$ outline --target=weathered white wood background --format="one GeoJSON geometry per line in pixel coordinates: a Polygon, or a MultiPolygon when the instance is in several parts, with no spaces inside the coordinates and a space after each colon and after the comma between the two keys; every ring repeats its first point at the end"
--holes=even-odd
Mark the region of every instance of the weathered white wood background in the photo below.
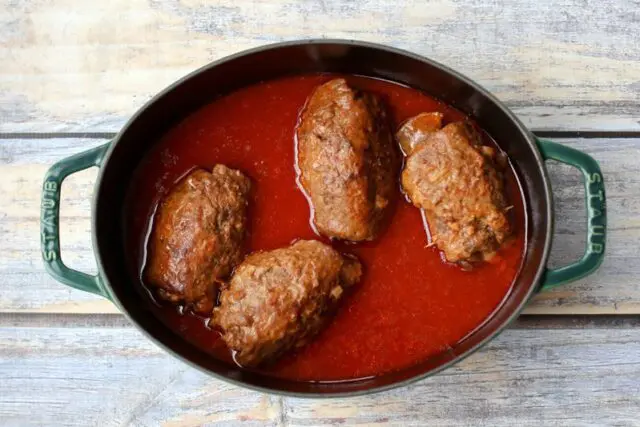
{"type": "MultiPolygon", "coordinates": [[[[631,0],[578,1],[494,0],[407,0],[115,0],[96,2],[80,0],[0,0],[0,371],[0,426],[46,425],[304,425],[353,424],[509,426],[526,425],[640,425],[640,121],[640,2],[631,0]],[[534,130],[556,135],[558,141],[588,152],[600,162],[607,184],[609,224],[608,252],[602,268],[593,276],[538,296],[526,311],[531,317],[452,370],[404,389],[367,397],[339,400],[305,400],[264,396],[213,380],[164,354],[128,325],[107,301],[58,285],[44,273],[39,253],[39,194],[43,172],[56,160],[105,142],[149,97],[187,72],[225,55],[267,43],[300,38],[351,38],[385,43],[429,56],[470,76],[498,95],[534,130]]],[[[88,272],[95,270],[90,239],[89,205],[96,171],[85,171],[70,178],[63,187],[62,244],[65,262],[88,272]]],[[[584,209],[580,175],[570,168],[550,164],[557,206],[557,225],[551,264],[560,265],[578,257],[584,244],[584,209]]]]}
{"type": "Polygon", "coordinates": [[[432,57],[455,68],[482,83],[506,102],[534,129],[640,130],[638,115],[640,6],[637,0],[568,1],[500,0],[411,0],[403,1],[381,0],[113,0],[106,2],[75,0],[2,0],[2,68],[0,72],[0,101],[5,117],[0,128],[4,132],[117,131],[125,120],[153,94],[187,72],[230,53],[272,42],[302,38],[351,38],[386,43],[432,57]]]}

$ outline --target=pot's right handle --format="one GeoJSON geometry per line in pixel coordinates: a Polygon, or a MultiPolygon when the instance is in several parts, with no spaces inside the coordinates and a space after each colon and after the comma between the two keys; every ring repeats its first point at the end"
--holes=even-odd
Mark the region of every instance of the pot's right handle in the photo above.
{"type": "Polygon", "coordinates": [[[62,183],[66,177],[76,172],[95,166],[99,166],[110,143],[106,144],[61,160],[52,166],[47,172],[44,179],[41,203],[41,250],[46,269],[51,276],[62,283],[77,289],[110,298],[101,285],[99,277],[68,268],[62,261],[60,252],[59,219],[59,208],[62,183]]]}
{"type": "Polygon", "coordinates": [[[584,255],[575,263],[555,269],[547,269],[540,289],[544,290],[582,278],[594,272],[600,265],[604,257],[606,240],[606,210],[604,181],[599,165],[593,158],[585,153],[567,146],[537,138],[538,146],[544,158],[559,161],[577,168],[584,174],[586,208],[587,212],[587,241],[584,255]]]}

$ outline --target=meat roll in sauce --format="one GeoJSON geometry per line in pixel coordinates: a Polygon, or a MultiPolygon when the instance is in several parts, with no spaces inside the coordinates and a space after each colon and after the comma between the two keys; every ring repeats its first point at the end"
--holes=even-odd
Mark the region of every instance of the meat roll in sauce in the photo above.
{"type": "Polygon", "coordinates": [[[505,195],[502,172],[506,159],[498,156],[494,148],[483,145],[479,134],[473,127],[465,122],[450,123],[440,130],[442,116],[438,113],[425,113],[410,119],[402,126],[397,135],[398,142],[407,156],[401,178],[402,187],[414,205],[424,210],[433,242],[442,251],[449,262],[459,263],[468,269],[470,262],[486,260],[492,257],[511,233],[511,229],[506,213],[508,205],[505,195]]]}
{"type": "Polygon", "coordinates": [[[310,97],[304,110],[297,131],[298,146],[297,161],[299,182],[305,191],[312,207],[314,225],[319,233],[327,237],[355,241],[371,240],[376,237],[394,196],[399,161],[388,124],[387,112],[381,100],[372,94],[350,88],[344,79],[334,79],[316,88],[310,97]]]}
{"type": "Polygon", "coordinates": [[[346,288],[358,282],[361,276],[361,265],[356,259],[345,257],[327,245],[317,241],[303,239],[287,247],[265,252],[256,252],[247,257],[237,268],[228,287],[220,293],[220,306],[214,310],[212,322],[223,330],[223,338],[229,348],[235,351],[235,361],[244,366],[255,366],[275,359],[287,351],[304,345],[313,338],[330,319],[346,288]]]}
{"type": "Polygon", "coordinates": [[[240,172],[217,164],[211,172],[201,169],[194,170],[178,182],[158,207],[148,246],[149,255],[144,274],[145,282],[162,299],[176,304],[182,303],[199,314],[209,314],[213,308],[218,288],[217,282],[228,276],[243,257],[243,242],[247,225],[247,197],[251,186],[248,178],[240,172]]]}

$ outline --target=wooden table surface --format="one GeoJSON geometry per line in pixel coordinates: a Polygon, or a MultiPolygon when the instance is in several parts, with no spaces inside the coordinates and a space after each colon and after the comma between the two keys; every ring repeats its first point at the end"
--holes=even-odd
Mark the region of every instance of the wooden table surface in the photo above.
{"type": "MultiPolygon", "coordinates": [[[[636,0],[490,0],[294,0],[110,0],[0,0],[0,327],[0,426],[133,426],[386,424],[403,425],[490,426],[545,425],[640,426],[640,2],[636,0]],[[143,337],[108,301],[60,285],[45,274],[39,251],[39,196],[44,171],[55,161],[108,141],[147,99],[179,77],[211,61],[237,51],[277,41],[311,37],[359,39],[384,43],[428,56],[468,75],[496,94],[535,132],[589,153],[600,162],[606,182],[609,223],[607,258],[597,274],[537,296],[517,323],[481,351],[446,372],[403,389],[365,397],[334,400],[310,400],[276,397],[248,391],[210,378],[167,355],[143,337]]],[[[582,178],[575,169],[550,163],[557,217],[551,265],[563,265],[579,257],[585,245],[585,220],[582,178]]],[[[84,171],[65,181],[62,196],[62,251],[65,262],[81,271],[96,272],[90,239],[90,201],[96,171],[84,171]]]]}

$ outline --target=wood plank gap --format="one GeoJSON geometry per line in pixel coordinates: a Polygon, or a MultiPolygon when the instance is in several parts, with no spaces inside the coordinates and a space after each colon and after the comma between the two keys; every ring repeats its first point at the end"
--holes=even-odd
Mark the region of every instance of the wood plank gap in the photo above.
{"type": "MultiPolygon", "coordinates": [[[[94,327],[113,328],[134,327],[124,315],[117,313],[90,314],[82,313],[0,313],[0,327],[32,327],[36,328],[43,327],[77,327],[81,328],[94,327]]],[[[575,316],[567,315],[521,315],[514,323],[509,326],[510,329],[630,329],[640,327],[640,315],[579,315],[575,316]]]]}
{"type": "Polygon", "coordinates": [[[640,315],[635,314],[631,315],[627,314],[613,314],[609,315],[521,315],[510,327],[516,329],[632,329],[640,327],[640,315]]]}
{"type": "Polygon", "coordinates": [[[89,328],[93,327],[110,328],[134,327],[131,323],[125,316],[120,313],[99,314],[33,313],[0,313],[0,328],[5,327],[31,327],[35,328],[48,327],[89,328]]]}
{"type": "Polygon", "coordinates": [[[574,139],[577,138],[587,139],[604,138],[619,138],[623,139],[634,138],[640,138],[640,131],[558,131],[532,130],[535,136],[542,138],[574,139]]]}
{"type": "Polygon", "coordinates": [[[62,138],[69,139],[112,139],[118,134],[113,132],[14,132],[4,133],[0,133],[0,139],[58,139],[62,138]]]}
{"type": "MultiPolygon", "coordinates": [[[[579,138],[585,139],[606,138],[618,138],[623,139],[640,138],[640,131],[585,131],[539,130],[531,129],[535,136],[542,138],[574,139],[579,138]]],[[[5,132],[0,134],[0,139],[57,139],[61,138],[68,139],[112,139],[117,136],[117,132],[5,132]]]]}

